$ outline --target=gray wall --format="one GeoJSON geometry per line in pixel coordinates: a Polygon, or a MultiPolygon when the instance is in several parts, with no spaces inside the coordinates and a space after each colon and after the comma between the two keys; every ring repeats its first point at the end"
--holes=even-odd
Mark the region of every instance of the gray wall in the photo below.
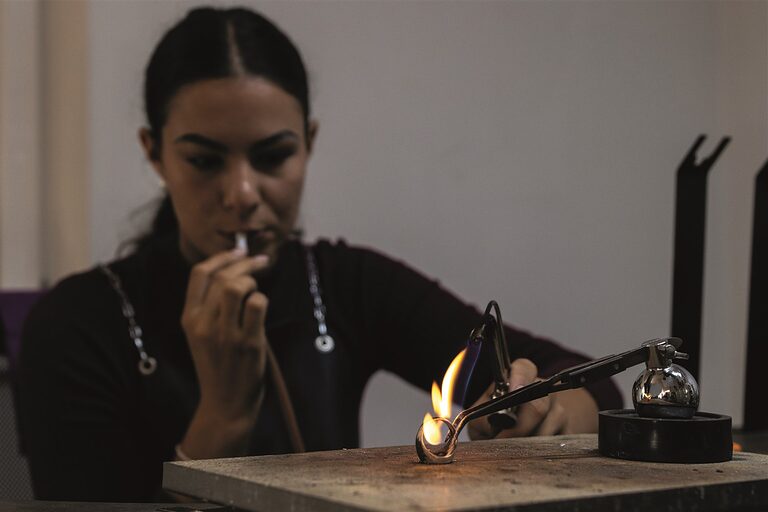
{"type": "MultiPolygon", "coordinates": [[[[675,168],[699,132],[711,135],[701,152],[707,155],[722,134],[734,139],[710,177],[703,343],[702,409],[730,414],[740,424],[753,175],[768,155],[767,3],[761,2],[249,2],[281,24],[303,50],[311,72],[315,113],[321,127],[306,189],[302,220],[310,237],[343,237],[352,243],[372,246],[404,260],[433,277],[471,303],[483,305],[492,297],[499,301],[507,321],[596,356],[627,349],[650,337],[669,335],[675,168]]],[[[132,232],[130,212],[156,195],[156,184],[137,144],[136,132],[141,123],[141,70],[158,35],[192,4],[177,2],[103,1],[90,4],[90,212],[93,261],[111,258],[119,241],[132,232]]],[[[390,376],[381,375],[369,386],[363,419],[365,445],[410,443],[430,400],[390,376]]],[[[626,392],[636,372],[629,372],[618,379],[626,392]]]]}

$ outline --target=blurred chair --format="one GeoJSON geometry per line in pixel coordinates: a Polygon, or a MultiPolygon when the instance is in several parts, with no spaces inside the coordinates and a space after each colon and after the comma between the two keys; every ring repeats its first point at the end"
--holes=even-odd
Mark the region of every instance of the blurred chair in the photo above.
{"type": "Polygon", "coordinates": [[[0,501],[32,499],[32,491],[26,461],[20,452],[17,433],[16,412],[14,399],[15,379],[19,359],[22,326],[30,309],[42,295],[42,291],[12,290],[14,291],[0,291],[0,501]]]}

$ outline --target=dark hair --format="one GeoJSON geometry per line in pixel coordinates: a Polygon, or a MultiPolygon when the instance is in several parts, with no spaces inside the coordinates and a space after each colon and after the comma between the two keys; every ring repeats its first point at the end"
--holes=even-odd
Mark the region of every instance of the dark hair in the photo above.
{"type": "MultiPolygon", "coordinates": [[[[296,98],[303,110],[305,134],[308,130],[310,110],[307,74],[301,57],[295,45],[276,25],[263,16],[245,8],[222,9],[204,7],[191,10],[182,20],[166,32],[156,47],[146,68],[144,86],[144,101],[147,120],[153,144],[152,159],[159,158],[162,142],[161,133],[167,118],[169,104],[182,87],[202,80],[244,75],[261,76],[271,81],[296,98]]],[[[159,207],[148,233],[139,237],[133,244],[138,251],[160,237],[179,229],[171,203],[167,193],[159,207]]]]}

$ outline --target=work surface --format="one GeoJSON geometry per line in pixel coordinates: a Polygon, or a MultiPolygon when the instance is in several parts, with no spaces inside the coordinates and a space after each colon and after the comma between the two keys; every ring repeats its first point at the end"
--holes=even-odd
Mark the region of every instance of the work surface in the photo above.
{"type": "Polygon", "coordinates": [[[514,510],[519,511],[632,510],[768,510],[768,456],[750,453],[736,453],[732,462],[689,465],[633,462],[603,457],[597,453],[597,435],[580,435],[485,441],[459,444],[454,464],[436,466],[419,463],[413,446],[319,452],[300,454],[167,463],[164,469],[164,488],[247,510],[338,511],[514,510]]]}

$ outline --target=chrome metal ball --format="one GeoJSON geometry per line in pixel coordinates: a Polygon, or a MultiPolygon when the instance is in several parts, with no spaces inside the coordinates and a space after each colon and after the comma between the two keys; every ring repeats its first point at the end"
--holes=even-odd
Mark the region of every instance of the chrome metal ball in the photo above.
{"type": "Polygon", "coordinates": [[[698,409],[699,403],[699,390],[697,382],[687,370],[675,363],[668,366],[646,368],[635,381],[632,390],[633,403],[637,414],[644,417],[667,418],[692,418],[698,409]]]}

